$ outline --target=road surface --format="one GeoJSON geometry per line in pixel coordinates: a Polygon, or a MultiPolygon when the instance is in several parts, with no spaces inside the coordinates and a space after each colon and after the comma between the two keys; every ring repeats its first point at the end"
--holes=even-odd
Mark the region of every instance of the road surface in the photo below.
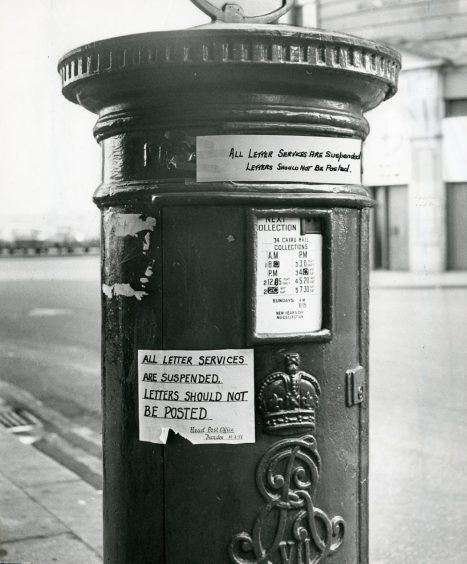
{"type": "Polygon", "coordinates": [[[407,289],[373,290],[371,294],[370,369],[371,378],[370,455],[370,518],[371,564],[463,564],[467,562],[467,435],[467,288],[407,289]]]}
{"type": "Polygon", "coordinates": [[[0,258],[0,304],[1,312],[0,335],[1,355],[0,359],[1,379],[29,391],[48,406],[68,417],[89,425],[96,430],[100,430],[100,315],[99,260],[97,256],[92,257],[0,258]]]}

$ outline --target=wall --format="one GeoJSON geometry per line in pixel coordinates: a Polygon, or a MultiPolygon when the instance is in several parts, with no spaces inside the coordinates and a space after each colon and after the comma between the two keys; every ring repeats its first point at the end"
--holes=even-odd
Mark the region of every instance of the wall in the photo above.
{"type": "Polygon", "coordinates": [[[319,18],[321,27],[345,32],[376,40],[381,40],[413,48],[419,48],[433,56],[441,56],[450,58],[458,64],[467,62],[467,0],[319,0],[319,18]]]}

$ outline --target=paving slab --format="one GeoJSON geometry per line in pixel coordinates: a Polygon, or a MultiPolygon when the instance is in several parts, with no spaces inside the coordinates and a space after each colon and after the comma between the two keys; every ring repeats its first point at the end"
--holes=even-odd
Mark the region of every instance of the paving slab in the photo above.
{"type": "Polygon", "coordinates": [[[0,473],[0,500],[2,503],[7,500],[13,499],[24,496],[24,492],[18,487],[14,485],[11,481],[7,479],[0,473]]]}
{"type": "Polygon", "coordinates": [[[27,493],[42,506],[53,514],[75,534],[102,556],[103,544],[102,519],[102,495],[91,486],[79,480],[79,481],[54,484],[47,484],[26,488],[27,493]]]}
{"type": "Polygon", "coordinates": [[[0,501],[0,564],[51,564],[55,562],[62,564],[96,564],[102,562],[102,498],[101,493],[55,461],[37,450],[32,445],[20,443],[19,438],[0,428],[0,501]]]}
{"type": "Polygon", "coordinates": [[[76,475],[47,456],[41,453],[29,445],[22,444],[18,438],[6,432],[0,433],[0,452],[5,453],[0,459],[0,473],[17,486],[24,487],[56,482],[74,481],[78,478],[76,475]]]}
{"type": "Polygon", "coordinates": [[[33,537],[55,535],[67,531],[66,527],[60,521],[60,520],[25,495],[11,499],[2,500],[0,514],[0,541],[4,542],[33,537]]]}
{"type": "Polygon", "coordinates": [[[0,544],[0,564],[102,564],[102,559],[72,534],[70,532],[46,538],[37,538],[14,542],[0,544]]]}

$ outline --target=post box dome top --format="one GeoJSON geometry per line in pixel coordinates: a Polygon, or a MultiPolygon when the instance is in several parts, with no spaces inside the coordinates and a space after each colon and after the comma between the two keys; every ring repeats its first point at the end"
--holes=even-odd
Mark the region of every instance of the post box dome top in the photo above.
{"type": "Polygon", "coordinates": [[[59,61],[58,69],[62,79],[62,92],[66,98],[96,113],[108,107],[124,104],[143,98],[166,96],[171,93],[190,92],[202,88],[255,89],[272,94],[289,89],[305,95],[327,96],[356,101],[364,112],[395,94],[400,66],[400,55],[388,46],[341,33],[272,23],[292,6],[294,0],[237,0],[233,3],[226,3],[221,0],[191,0],[214,19],[214,23],[184,30],[155,32],[118,37],[95,42],[70,51],[59,61]]]}

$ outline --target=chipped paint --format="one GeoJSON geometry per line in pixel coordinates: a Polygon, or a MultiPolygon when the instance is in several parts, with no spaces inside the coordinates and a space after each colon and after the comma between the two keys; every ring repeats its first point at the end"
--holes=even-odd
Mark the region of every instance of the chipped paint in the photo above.
{"type": "Polygon", "coordinates": [[[113,210],[106,212],[104,220],[104,229],[109,242],[120,239],[118,244],[121,249],[121,261],[115,265],[115,272],[104,272],[105,282],[102,286],[102,291],[109,300],[117,296],[134,297],[139,301],[149,295],[151,278],[154,274],[154,266],[155,260],[152,256],[151,249],[154,236],[153,232],[157,222],[156,218],[142,213],[127,213],[113,210]]]}
{"type": "Polygon", "coordinates": [[[143,242],[143,252],[147,252],[149,250],[150,244],[150,233],[148,232],[145,236],[143,242]]]}
{"type": "Polygon", "coordinates": [[[145,285],[150,282],[149,281],[150,277],[154,274],[153,270],[154,260],[152,260],[150,264],[147,267],[145,271],[144,276],[140,278],[140,282],[143,288],[145,288],[145,285]]]}
{"type": "MultiPolygon", "coordinates": [[[[111,228],[114,228],[116,236],[124,237],[127,236],[137,236],[138,233],[142,231],[153,231],[156,224],[156,219],[152,217],[147,217],[143,220],[144,216],[140,214],[114,213],[109,216],[109,221],[111,228]]],[[[145,237],[145,244],[149,249],[149,232],[145,237]]],[[[143,250],[146,250],[143,246],[143,250]]]]}
{"type": "Polygon", "coordinates": [[[148,292],[135,290],[128,284],[117,283],[110,286],[103,283],[102,289],[104,294],[110,299],[115,296],[136,297],[137,300],[141,301],[143,297],[148,295],[148,292]]]}

